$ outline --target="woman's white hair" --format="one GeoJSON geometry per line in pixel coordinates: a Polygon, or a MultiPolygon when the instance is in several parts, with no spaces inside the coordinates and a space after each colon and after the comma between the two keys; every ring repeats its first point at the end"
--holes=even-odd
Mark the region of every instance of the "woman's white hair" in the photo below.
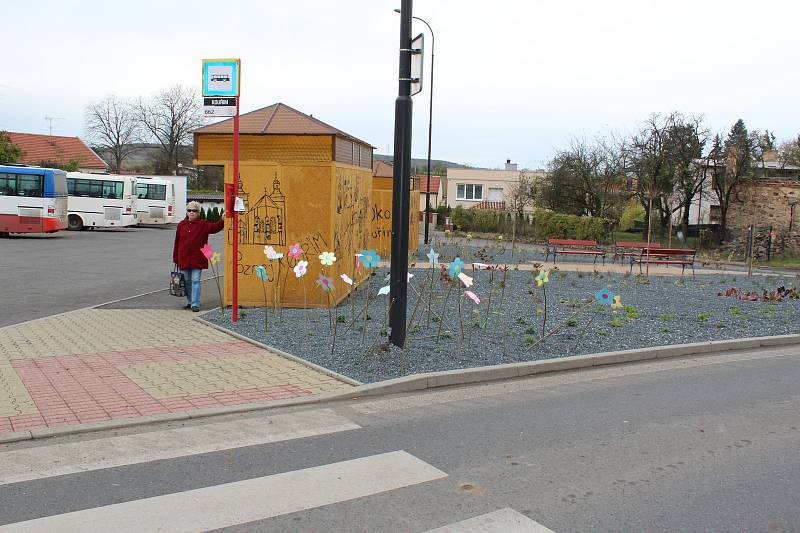
{"type": "Polygon", "coordinates": [[[199,212],[201,208],[200,204],[196,201],[191,201],[186,205],[187,210],[190,209],[194,209],[198,211],[199,212]]]}

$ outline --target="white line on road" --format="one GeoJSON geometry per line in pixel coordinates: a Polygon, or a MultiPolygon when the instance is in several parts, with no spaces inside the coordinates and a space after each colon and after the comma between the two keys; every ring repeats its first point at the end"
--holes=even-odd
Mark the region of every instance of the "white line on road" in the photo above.
{"type": "Polygon", "coordinates": [[[530,519],[524,515],[510,508],[506,508],[428,531],[427,533],[553,533],[553,531],[530,519]]]}
{"type": "Polygon", "coordinates": [[[403,451],[397,451],[372,456],[247,480],[79,511],[1,526],[0,532],[21,532],[46,531],[91,533],[95,532],[136,533],[156,531],[161,533],[203,531],[227,527],[341,502],[447,477],[445,473],[403,451]]]}
{"type": "Polygon", "coordinates": [[[0,485],[81,472],[193,455],[357,429],[362,427],[329,409],[320,409],[263,417],[247,418],[237,420],[91,440],[83,439],[71,442],[0,452],[0,485]]]}

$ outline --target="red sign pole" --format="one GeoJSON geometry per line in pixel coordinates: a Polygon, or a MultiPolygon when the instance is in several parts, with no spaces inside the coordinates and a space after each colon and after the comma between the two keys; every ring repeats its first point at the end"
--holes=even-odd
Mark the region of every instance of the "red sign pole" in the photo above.
{"type": "MultiPolygon", "coordinates": [[[[238,213],[235,209],[235,196],[234,197],[234,207],[232,223],[232,271],[232,324],[238,323],[238,213]]],[[[239,98],[237,95],[236,108],[233,126],[234,127],[233,138],[233,184],[234,194],[238,196],[239,184],[239,98]]],[[[239,77],[241,74],[241,65],[239,68],[239,77]]]]}

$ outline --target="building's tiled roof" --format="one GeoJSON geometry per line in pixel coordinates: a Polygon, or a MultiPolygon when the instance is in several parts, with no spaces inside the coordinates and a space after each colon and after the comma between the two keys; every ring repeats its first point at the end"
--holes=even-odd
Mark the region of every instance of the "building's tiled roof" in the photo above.
{"type": "Polygon", "coordinates": [[[393,165],[387,163],[381,160],[373,160],[373,177],[393,177],[393,165]]]}
{"type": "MultiPolygon", "coordinates": [[[[354,137],[315,118],[294,109],[282,103],[278,103],[246,113],[240,115],[239,126],[241,134],[308,135],[336,135],[357,141],[365,145],[369,144],[354,137]]],[[[233,134],[233,117],[195,130],[195,134],[233,134]]]]}
{"type": "Polygon", "coordinates": [[[217,201],[221,202],[225,199],[223,193],[196,193],[191,191],[187,191],[187,201],[217,201]]]}
{"type": "Polygon", "coordinates": [[[66,164],[74,160],[79,162],[81,168],[106,171],[107,167],[106,163],[78,137],[55,136],[13,132],[7,132],[10,140],[24,152],[20,163],[29,164],[37,164],[44,161],[61,164],[66,164]]]}
{"type": "MultiPolygon", "coordinates": [[[[440,176],[430,175],[430,192],[434,194],[438,194],[440,186],[440,176]]],[[[429,192],[427,189],[427,174],[416,176],[420,184],[419,189],[421,193],[429,192]]]]}

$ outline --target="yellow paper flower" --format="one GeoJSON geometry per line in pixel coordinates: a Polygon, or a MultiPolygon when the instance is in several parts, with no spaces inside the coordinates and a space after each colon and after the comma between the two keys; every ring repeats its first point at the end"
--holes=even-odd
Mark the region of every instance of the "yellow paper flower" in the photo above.
{"type": "Polygon", "coordinates": [[[535,279],[538,287],[542,287],[544,284],[549,282],[549,272],[546,270],[540,270],[538,275],[537,275],[535,279]]]}
{"type": "Polygon", "coordinates": [[[615,295],[613,299],[613,303],[611,305],[612,309],[619,309],[623,308],[623,304],[621,302],[621,296],[615,295]]]}
{"type": "Polygon", "coordinates": [[[214,252],[210,260],[212,265],[214,265],[218,264],[221,260],[221,256],[220,252],[214,252]]]}
{"type": "Polygon", "coordinates": [[[327,266],[332,266],[337,259],[334,252],[328,252],[326,251],[321,254],[318,257],[322,265],[327,266]]]}

